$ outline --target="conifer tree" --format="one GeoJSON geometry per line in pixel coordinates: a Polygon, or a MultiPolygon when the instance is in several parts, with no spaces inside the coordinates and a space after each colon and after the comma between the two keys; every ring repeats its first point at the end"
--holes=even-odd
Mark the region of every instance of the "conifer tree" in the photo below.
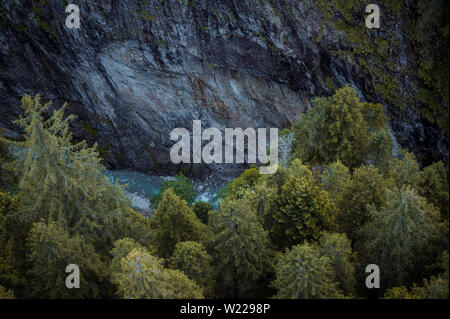
{"type": "Polygon", "coordinates": [[[323,255],[322,256],[317,246],[306,243],[294,246],[290,249],[286,250],[285,254],[280,256],[276,269],[276,278],[272,286],[278,291],[274,298],[289,299],[319,299],[342,298],[343,294],[338,288],[338,284],[335,279],[330,258],[323,255]]]}
{"type": "Polygon", "coordinates": [[[17,182],[18,177],[16,172],[11,168],[10,164],[13,160],[13,158],[9,151],[9,146],[2,137],[2,132],[0,129],[0,190],[6,191],[9,187],[10,188],[14,187],[17,182]]]}
{"type": "Polygon", "coordinates": [[[109,249],[116,238],[129,235],[123,234],[121,227],[126,224],[125,220],[133,218],[129,206],[129,202],[124,195],[122,187],[116,184],[111,184],[103,174],[104,168],[101,164],[96,147],[89,148],[84,141],[76,144],[72,144],[69,129],[69,122],[73,117],[64,118],[64,112],[65,106],[49,114],[50,103],[41,106],[39,95],[33,99],[26,94],[21,101],[25,116],[16,122],[25,129],[22,155],[18,156],[17,164],[21,167],[23,174],[19,183],[19,197],[22,207],[18,219],[29,222],[37,222],[43,219],[49,222],[55,221],[71,234],[82,234],[88,243],[94,243],[97,249],[109,249]]]}
{"type": "Polygon", "coordinates": [[[259,172],[259,168],[254,166],[244,171],[238,178],[237,178],[232,181],[230,187],[231,187],[231,191],[236,198],[241,198],[246,191],[252,189],[261,178],[261,174],[259,172]]]}
{"type": "Polygon", "coordinates": [[[355,268],[351,260],[352,251],[350,242],[345,234],[331,233],[322,233],[319,243],[319,248],[321,255],[328,257],[330,260],[333,271],[340,288],[345,294],[347,296],[354,295],[356,283],[355,276],[355,268]]]}
{"type": "Polygon", "coordinates": [[[118,240],[114,243],[114,247],[111,251],[112,258],[110,266],[110,274],[116,273],[121,271],[121,266],[122,258],[126,257],[132,250],[136,248],[145,249],[144,247],[134,240],[130,238],[125,238],[118,240]]]}
{"type": "Polygon", "coordinates": [[[41,298],[94,298],[102,296],[105,292],[101,291],[101,281],[103,281],[105,276],[103,263],[91,244],[87,244],[83,238],[79,235],[70,236],[57,222],[52,222],[48,225],[43,222],[33,224],[27,243],[29,251],[28,258],[31,265],[29,272],[30,280],[28,290],[29,295],[26,297],[41,298]],[[70,264],[74,264],[78,266],[80,270],[80,288],[74,289],[67,289],[65,282],[67,276],[66,267],[70,264]]]}
{"type": "Polygon", "coordinates": [[[425,262],[430,249],[431,240],[437,235],[439,213],[433,206],[426,203],[425,199],[417,194],[418,193],[409,186],[400,190],[396,189],[387,192],[386,206],[378,210],[371,211],[371,221],[365,225],[361,231],[364,238],[364,254],[366,262],[377,264],[383,271],[384,284],[385,288],[410,284],[412,279],[421,276],[423,270],[426,266],[425,262]]]}
{"type": "Polygon", "coordinates": [[[419,165],[414,154],[408,152],[401,159],[397,158],[394,158],[389,168],[388,174],[387,174],[391,184],[400,189],[404,186],[411,186],[417,190],[421,178],[419,165]]]}
{"type": "Polygon", "coordinates": [[[432,204],[440,210],[441,215],[442,219],[448,221],[449,217],[449,185],[446,171],[442,160],[429,166],[425,167],[421,173],[419,183],[419,191],[420,195],[426,198],[428,202],[432,204]]]}
{"type": "Polygon", "coordinates": [[[378,131],[371,135],[371,137],[369,141],[367,158],[369,163],[374,165],[378,168],[384,172],[389,166],[392,159],[392,139],[387,130],[383,129],[378,131]]]}
{"type": "Polygon", "coordinates": [[[276,222],[273,217],[273,212],[278,211],[278,195],[276,187],[269,184],[266,180],[263,180],[254,186],[254,191],[248,192],[244,195],[243,200],[248,202],[255,212],[257,218],[259,222],[265,230],[269,232],[269,236],[276,242],[282,239],[275,239],[281,236],[272,232],[275,228],[275,224],[276,222]]]}
{"type": "Polygon", "coordinates": [[[268,245],[269,244],[267,234],[258,222],[251,206],[243,200],[224,199],[221,203],[220,209],[217,213],[213,214],[210,222],[214,236],[210,246],[212,251],[218,283],[220,283],[220,295],[235,297],[245,297],[254,287],[257,280],[261,278],[267,269],[268,245]]]}
{"type": "Polygon", "coordinates": [[[355,90],[348,85],[336,91],[333,96],[326,98],[317,98],[312,101],[312,106],[295,126],[293,130],[296,136],[296,140],[294,144],[295,154],[304,160],[310,162],[327,163],[340,160],[348,167],[352,169],[365,162],[373,134],[385,128],[386,119],[383,114],[383,109],[381,105],[361,102],[355,90]]]}
{"type": "Polygon", "coordinates": [[[113,282],[118,286],[118,293],[121,297],[129,299],[199,299],[203,298],[202,290],[181,271],[164,268],[162,260],[150,254],[146,249],[137,247],[133,249],[127,256],[122,258],[120,271],[113,273],[113,282]]]}
{"type": "Polygon", "coordinates": [[[334,218],[335,208],[330,196],[326,191],[311,178],[299,177],[292,176],[282,187],[282,191],[278,199],[278,205],[279,209],[273,213],[274,220],[277,222],[275,232],[279,232],[283,237],[283,241],[277,244],[278,247],[289,247],[307,240],[318,240],[321,231],[332,230],[335,226],[334,218]]]}
{"type": "Polygon", "coordinates": [[[203,290],[205,296],[212,296],[214,287],[214,275],[212,265],[212,258],[210,257],[201,243],[190,241],[177,243],[173,254],[168,261],[168,267],[172,269],[179,270],[186,274],[189,278],[197,283],[203,290]]]}
{"type": "MultiPolygon", "coordinates": [[[[23,272],[26,270],[26,250],[25,245],[28,234],[31,227],[31,223],[24,222],[17,219],[17,215],[21,208],[20,202],[18,200],[17,196],[12,196],[7,193],[0,192],[0,257],[4,259],[4,264],[7,269],[12,267],[18,271],[23,272]]],[[[19,279],[15,284],[19,284],[19,279]]],[[[5,276],[9,276],[9,274],[5,274],[5,276]]]]}
{"type": "Polygon", "coordinates": [[[449,256],[447,251],[444,251],[441,262],[444,270],[445,271],[437,276],[433,276],[429,279],[424,279],[422,286],[418,286],[414,283],[410,290],[404,286],[390,288],[384,295],[384,298],[389,299],[449,299],[449,256]]]}
{"type": "Polygon", "coordinates": [[[164,193],[157,209],[152,216],[152,242],[157,251],[158,256],[165,258],[170,257],[177,243],[185,241],[205,241],[209,236],[209,231],[207,227],[198,220],[195,214],[185,201],[181,199],[169,188],[164,193]]]}
{"type": "Polygon", "coordinates": [[[357,239],[357,232],[370,218],[370,204],[378,209],[385,203],[386,189],[386,183],[382,175],[376,167],[369,165],[357,168],[353,173],[351,180],[344,185],[340,194],[337,199],[337,205],[339,209],[339,213],[337,219],[341,230],[347,234],[351,240],[357,239]]]}
{"type": "Polygon", "coordinates": [[[207,224],[208,224],[208,216],[209,212],[213,210],[213,205],[207,202],[199,201],[192,206],[192,208],[197,217],[202,223],[207,224]]]}
{"type": "Polygon", "coordinates": [[[330,194],[335,201],[336,199],[344,187],[344,185],[350,181],[351,177],[349,170],[343,163],[339,160],[327,166],[323,171],[320,177],[321,181],[325,188],[330,194]]]}

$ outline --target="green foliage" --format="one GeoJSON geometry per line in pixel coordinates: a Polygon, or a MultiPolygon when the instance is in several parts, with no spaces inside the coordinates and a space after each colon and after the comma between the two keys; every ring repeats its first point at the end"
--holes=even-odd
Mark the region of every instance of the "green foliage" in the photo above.
{"type": "MultiPolygon", "coordinates": [[[[26,263],[26,253],[25,244],[27,235],[31,225],[17,220],[17,212],[20,211],[21,207],[20,203],[16,197],[0,192],[0,257],[2,257],[4,261],[3,267],[7,270],[11,267],[20,271],[24,271],[26,263]]],[[[4,276],[8,277],[13,274],[12,270],[11,273],[0,271],[0,277],[4,276]]],[[[19,285],[21,280],[17,280],[14,284],[19,285]]],[[[3,284],[7,285],[4,281],[3,284]]]]}
{"type": "Polygon", "coordinates": [[[186,201],[189,206],[195,203],[196,195],[193,189],[192,184],[188,178],[181,173],[179,173],[174,180],[166,180],[162,182],[161,188],[159,192],[153,196],[150,200],[152,208],[157,208],[159,203],[161,200],[165,191],[170,188],[178,196],[182,199],[186,201]]]}
{"type": "Polygon", "coordinates": [[[202,223],[207,224],[208,224],[208,213],[213,210],[213,205],[207,202],[199,201],[198,200],[192,207],[192,208],[197,217],[202,223]]]}
{"type": "Polygon", "coordinates": [[[303,159],[310,162],[327,163],[340,160],[348,167],[352,169],[365,162],[369,151],[369,146],[373,139],[372,135],[384,128],[386,120],[383,114],[383,107],[379,104],[371,104],[360,101],[355,90],[348,85],[336,91],[333,96],[326,98],[317,98],[312,101],[312,106],[293,128],[296,138],[294,145],[294,154],[303,159]]]}
{"type": "Polygon", "coordinates": [[[420,195],[426,198],[428,202],[433,204],[435,207],[439,208],[441,215],[443,219],[448,221],[449,217],[449,185],[446,171],[442,160],[429,166],[425,167],[421,173],[419,181],[419,191],[420,195]]]}
{"type": "Polygon", "coordinates": [[[136,248],[145,249],[145,248],[134,240],[130,238],[125,238],[118,240],[114,243],[114,247],[111,251],[112,258],[110,266],[110,274],[117,273],[121,271],[121,266],[122,258],[126,257],[132,250],[136,248]]]}
{"type": "Polygon", "coordinates": [[[274,243],[279,235],[271,232],[274,229],[276,222],[273,217],[273,212],[278,211],[278,202],[277,204],[278,195],[277,188],[273,186],[269,186],[269,182],[265,181],[255,185],[255,190],[252,192],[247,192],[243,198],[244,200],[248,202],[255,212],[257,219],[264,229],[268,231],[271,238],[274,243]]]}
{"type": "Polygon", "coordinates": [[[280,247],[289,247],[307,240],[318,240],[321,231],[334,229],[334,218],[335,208],[330,196],[326,191],[311,178],[292,176],[283,186],[278,201],[278,205],[279,209],[273,213],[273,217],[276,222],[276,231],[283,236],[282,242],[276,245],[280,247]]]}
{"type": "Polygon", "coordinates": [[[443,273],[438,276],[433,276],[429,279],[424,279],[422,286],[417,286],[415,283],[410,290],[404,286],[396,287],[391,288],[385,293],[384,298],[389,299],[449,299],[449,287],[448,264],[448,254],[446,251],[446,264],[447,270],[443,273]]]}
{"type": "Polygon", "coordinates": [[[192,280],[196,282],[203,290],[205,296],[212,296],[214,287],[214,275],[212,265],[212,258],[210,257],[201,243],[190,241],[177,243],[173,254],[168,261],[168,267],[172,269],[180,270],[192,280]]]}
{"type": "Polygon", "coordinates": [[[263,275],[267,268],[268,247],[269,243],[267,233],[258,222],[255,214],[252,208],[246,201],[242,200],[225,199],[221,203],[219,211],[211,216],[210,223],[214,236],[210,244],[218,283],[220,283],[219,292],[220,295],[235,297],[249,296],[245,293],[250,293],[255,284],[263,275]]]}
{"type": "Polygon", "coordinates": [[[231,191],[237,198],[242,197],[243,194],[248,190],[254,189],[253,188],[253,187],[261,177],[261,175],[259,172],[259,168],[255,167],[251,167],[243,172],[238,178],[234,179],[231,183],[231,191]]]}
{"type": "Polygon", "coordinates": [[[413,294],[419,299],[447,299],[448,301],[449,295],[449,284],[448,275],[447,278],[440,276],[436,277],[432,276],[429,280],[423,280],[423,286],[415,287],[413,290],[413,294]]]}
{"type": "Polygon", "coordinates": [[[289,250],[287,249],[285,254],[281,255],[276,266],[276,278],[273,285],[277,292],[274,298],[289,299],[315,299],[342,298],[343,295],[339,288],[334,276],[331,260],[327,257],[322,255],[317,247],[306,242],[303,244],[294,246],[289,250]]]}
{"type": "Polygon", "coordinates": [[[345,234],[331,233],[323,233],[319,242],[319,248],[321,255],[329,257],[336,281],[339,283],[339,288],[348,296],[354,294],[356,285],[355,274],[355,268],[351,260],[352,250],[350,242],[345,234]]]}
{"type": "Polygon", "coordinates": [[[128,237],[133,239],[142,245],[148,247],[151,241],[151,231],[150,227],[151,223],[148,219],[133,209],[128,207],[122,211],[122,215],[120,221],[115,226],[114,238],[123,238],[128,237]]]}
{"type": "Polygon", "coordinates": [[[362,166],[356,169],[353,173],[351,180],[344,184],[340,193],[337,198],[337,204],[339,211],[337,220],[341,230],[347,233],[350,239],[354,240],[357,236],[356,231],[362,227],[370,218],[371,205],[379,209],[385,203],[386,183],[382,175],[376,167],[370,165],[368,166],[362,166]]]}
{"type": "Polygon", "coordinates": [[[400,188],[409,185],[416,189],[417,189],[420,179],[420,170],[419,165],[413,153],[406,153],[402,159],[394,158],[387,174],[389,178],[395,187],[400,188]]]}
{"type": "Polygon", "coordinates": [[[87,244],[81,236],[77,235],[70,237],[68,233],[55,222],[48,224],[40,222],[34,224],[32,228],[27,242],[29,251],[28,258],[31,265],[29,272],[30,278],[29,297],[38,298],[93,298],[101,296],[100,283],[104,277],[102,262],[91,244],[87,244]],[[65,269],[70,264],[75,264],[79,266],[80,270],[80,288],[76,289],[67,289],[65,282],[67,275],[65,269]]]}
{"type": "Polygon", "coordinates": [[[3,299],[14,299],[14,295],[12,291],[8,290],[7,290],[2,286],[0,284],[0,300],[3,299]]]}
{"type": "Polygon", "coordinates": [[[374,209],[371,213],[371,221],[365,225],[361,231],[364,238],[364,256],[368,263],[375,262],[383,271],[384,288],[410,284],[415,275],[420,275],[425,266],[425,261],[430,249],[431,240],[437,235],[437,224],[439,216],[435,208],[428,203],[409,186],[400,190],[387,191],[387,197],[385,206],[378,210],[374,209]]]}
{"type": "Polygon", "coordinates": [[[448,253],[446,250],[443,255],[443,263],[445,271],[438,276],[433,276],[429,279],[424,279],[422,286],[417,286],[415,283],[409,291],[405,286],[397,287],[390,289],[385,293],[384,298],[391,299],[449,299],[449,271],[448,273],[449,265],[448,253]]]}
{"type": "Polygon", "coordinates": [[[198,220],[195,214],[185,201],[181,199],[169,188],[164,193],[157,209],[152,216],[152,243],[156,249],[158,256],[165,258],[171,256],[176,244],[185,241],[204,241],[208,238],[209,234],[208,228],[198,220]]]}
{"type": "Polygon", "coordinates": [[[334,201],[335,200],[346,184],[350,181],[351,177],[349,170],[342,162],[338,160],[338,161],[331,164],[325,167],[320,177],[321,181],[325,188],[329,193],[332,197],[334,201]]]}
{"type": "Polygon", "coordinates": [[[277,188],[277,192],[280,193],[283,185],[292,177],[303,177],[311,180],[313,176],[311,169],[307,166],[303,164],[303,162],[299,159],[293,159],[288,167],[279,167],[277,171],[273,174],[266,176],[265,180],[268,184],[277,188]]]}
{"type": "Polygon", "coordinates": [[[402,286],[398,287],[394,287],[387,290],[383,298],[388,299],[420,299],[406,288],[405,286],[402,286]]]}
{"type": "Polygon", "coordinates": [[[118,293],[122,298],[133,299],[195,299],[203,298],[202,290],[181,271],[173,270],[164,268],[162,260],[153,256],[146,250],[142,248],[133,248],[126,256],[122,258],[120,271],[113,273],[113,283],[117,285],[118,289],[118,293]]]}
{"type": "Polygon", "coordinates": [[[369,142],[367,160],[368,158],[368,162],[374,165],[378,168],[383,171],[389,166],[392,156],[392,139],[386,130],[381,130],[373,134],[369,142]]]}
{"type": "Polygon", "coordinates": [[[13,160],[6,147],[0,144],[0,187],[9,188],[20,171],[18,193],[0,191],[0,297],[37,298],[82,298],[111,297],[134,298],[193,298],[214,297],[259,298],[273,295],[277,298],[326,298],[359,297],[355,277],[369,263],[376,263],[382,269],[384,298],[448,298],[448,174],[442,161],[421,169],[411,152],[393,159],[391,152],[392,144],[381,105],[360,102],[353,88],[346,86],[331,97],[316,99],[313,107],[291,129],[296,135],[294,156],[287,167],[281,167],[272,175],[260,175],[257,166],[246,170],[222,191],[219,211],[206,202],[197,202],[189,179],[180,174],[175,180],[164,182],[161,192],[151,199],[156,209],[150,221],[132,209],[120,186],[111,184],[103,175],[98,152],[84,143],[72,144],[68,126],[69,118],[64,119],[64,108],[49,113],[49,104],[42,106],[38,98],[25,96],[22,101],[25,117],[16,122],[24,128],[24,142],[6,141],[7,145],[18,144],[23,152],[13,160]],[[81,290],[65,288],[65,267],[73,262],[81,268],[81,290]],[[444,249],[444,262],[437,262],[444,249]]]}
{"type": "Polygon", "coordinates": [[[246,195],[250,192],[254,190],[254,186],[258,184],[258,183],[262,178],[259,172],[259,168],[253,166],[241,173],[241,175],[232,181],[227,183],[222,189],[218,190],[217,195],[217,201],[223,199],[227,197],[234,198],[241,198],[246,195]]]}
{"type": "Polygon", "coordinates": [[[413,5],[408,5],[404,2],[393,0],[389,0],[379,3],[384,27],[382,37],[376,29],[368,31],[361,16],[361,11],[367,3],[360,0],[349,1],[345,0],[327,1],[321,0],[315,2],[324,15],[325,23],[331,24],[345,35],[348,45],[331,53],[337,54],[350,61],[364,73],[371,76],[374,87],[380,97],[390,105],[392,113],[396,113],[402,107],[413,104],[415,100],[422,104],[418,110],[422,117],[439,126],[445,134],[448,130],[449,75],[448,70],[448,37],[449,31],[447,14],[448,10],[448,2],[444,0],[416,0],[413,5]],[[410,43],[414,53],[417,58],[405,68],[398,68],[398,55],[394,52],[402,52],[405,42],[410,43]],[[402,78],[417,78],[417,90],[409,90],[405,88],[402,78]],[[398,41],[400,33],[402,41],[398,41]]]}
{"type": "Polygon", "coordinates": [[[0,257],[0,286],[15,288],[13,287],[19,282],[20,278],[20,274],[18,270],[15,267],[8,263],[6,259],[2,257],[0,257]]]}
{"type": "Polygon", "coordinates": [[[13,159],[9,151],[9,145],[3,142],[0,135],[0,190],[6,190],[8,187],[17,183],[17,174],[11,168],[9,164],[13,159]]]}
{"type": "Polygon", "coordinates": [[[117,235],[117,229],[116,224],[120,224],[129,207],[129,203],[124,194],[121,186],[111,184],[102,172],[104,168],[100,163],[97,151],[93,148],[88,148],[85,142],[72,145],[68,122],[72,117],[64,118],[64,106],[50,115],[46,118],[50,104],[41,105],[39,95],[33,99],[29,96],[25,95],[21,101],[25,116],[16,122],[24,128],[25,138],[23,151],[17,162],[23,173],[19,183],[19,197],[22,207],[18,219],[29,222],[37,222],[43,219],[49,222],[55,221],[71,234],[82,234],[88,243],[93,243],[98,248],[110,247],[117,235]]]}

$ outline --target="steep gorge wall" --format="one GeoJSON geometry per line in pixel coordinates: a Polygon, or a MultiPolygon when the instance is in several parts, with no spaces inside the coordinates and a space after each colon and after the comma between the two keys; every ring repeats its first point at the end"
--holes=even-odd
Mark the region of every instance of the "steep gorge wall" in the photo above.
{"type": "MultiPolygon", "coordinates": [[[[153,173],[174,173],[177,169],[169,160],[170,132],[175,127],[191,128],[193,119],[201,119],[206,127],[286,127],[308,107],[313,97],[333,94],[335,89],[348,83],[355,87],[362,98],[372,102],[382,102],[394,116],[392,125],[399,142],[419,154],[432,152],[432,158],[447,157],[441,145],[446,138],[434,127],[424,123],[414,109],[409,108],[397,113],[391,112],[392,102],[380,93],[374,79],[359,66],[357,57],[341,52],[352,52],[353,45],[344,32],[338,30],[319,1],[220,0],[168,0],[138,1],[100,0],[96,1],[74,0],[81,8],[81,29],[65,28],[65,0],[4,0],[0,5],[0,125],[6,128],[9,135],[17,135],[18,129],[10,122],[21,113],[20,99],[23,94],[41,94],[42,100],[52,100],[57,107],[68,101],[68,111],[79,116],[74,123],[75,138],[98,142],[102,153],[110,167],[135,169],[153,173]]],[[[390,53],[394,70],[408,68],[417,58],[403,34],[403,25],[398,23],[395,40],[403,44],[390,53]]],[[[400,72],[393,72],[381,65],[381,72],[388,72],[396,81],[400,92],[417,90],[415,79],[400,72]]],[[[221,169],[219,165],[207,166],[189,167],[194,176],[204,176],[211,170],[221,169]]],[[[383,28],[379,30],[363,30],[383,37],[383,28]]],[[[365,21],[364,7],[356,20],[365,21]]]]}

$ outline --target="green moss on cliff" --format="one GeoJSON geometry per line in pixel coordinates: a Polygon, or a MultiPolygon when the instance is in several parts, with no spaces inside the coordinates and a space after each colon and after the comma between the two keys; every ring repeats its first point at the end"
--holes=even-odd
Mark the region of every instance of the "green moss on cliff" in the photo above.
{"type": "Polygon", "coordinates": [[[97,138],[99,135],[97,131],[97,130],[94,129],[88,122],[81,120],[80,123],[84,131],[86,131],[89,135],[90,136],[94,138],[97,138]]]}
{"type": "MultiPolygon", "coordinates": [[[[419,113],[432,123],[436,123],[444,132],[448,132],[448,102],[449,98],[448,47],[448,22],[445,17],[448,7],[444,0],[433,1],[429,0],[417,0],[416,7],[406,8],[403,2],[392,0],[385,1],[380,5],[382,29],[366,29],[365,24],[365,11],[366,1],[358,0],[340,0],[332,1],[321,0],[315,3],[324,15],[324,23],[328,22],[333,24],[337,30],[342,31],[350,45],[348,49],[337,52],[342,58],[350,54],[366,74],[371,77],[376,90],[383,100],[395,107],[411,106],[416,101],[420,101],[419,113]],[[399,54],[409,42],[416,53],[417,59],[409,70],[400,67],[399,54]],[[407,91],[399,80],[407,75],[411,79],[416,78],[419,89],[407,91]],[[404,38],[400,42],[398,31],[399,26],[404,30],[403,34],[409,34],[409,38],[404,38]]],[[[317,40],[320,41],[320,34],[317,40]]]]}

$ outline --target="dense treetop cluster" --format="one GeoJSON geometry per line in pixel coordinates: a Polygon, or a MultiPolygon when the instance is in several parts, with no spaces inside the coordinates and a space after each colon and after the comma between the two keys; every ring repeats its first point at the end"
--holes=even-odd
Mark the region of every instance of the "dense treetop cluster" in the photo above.
{"type": "Polygon", "coordinates": [[[103,174],[104,170],[96,146],[90,147],[84,142],[73,144],[63,107],[53,112],[36,97],[25,96],[22,101],[25,116],[17,122],[24,128],[24,139],[19,142],[0,140],[0,298],[292,298],[448,298],[448,228],[449,219],[448,166],[440,161],[422,169],[412,153],[393,147],[382,105],[360,102],[355,90],[346,85],[329,98],[315,98],[313,105],[285,134],[295,133],[295,139],[289,159],[273,175],[260,175],[257,167],[251,167],[219,192],[219,206],[216,210],[210,204],[197,201],[188,179],[180,174],[175,181],[166,182],[160,193],[150,200],[155,210],[149,220],[133,210],[120,185],[111,183],[103,174]],[[365,287],[365,266],[376,263],[381,269],[381,289],[371,291],[365,287]],[[65,285],[67,264],[76,264],[81,268],[80,289],[67,289],[65,285]]]}

